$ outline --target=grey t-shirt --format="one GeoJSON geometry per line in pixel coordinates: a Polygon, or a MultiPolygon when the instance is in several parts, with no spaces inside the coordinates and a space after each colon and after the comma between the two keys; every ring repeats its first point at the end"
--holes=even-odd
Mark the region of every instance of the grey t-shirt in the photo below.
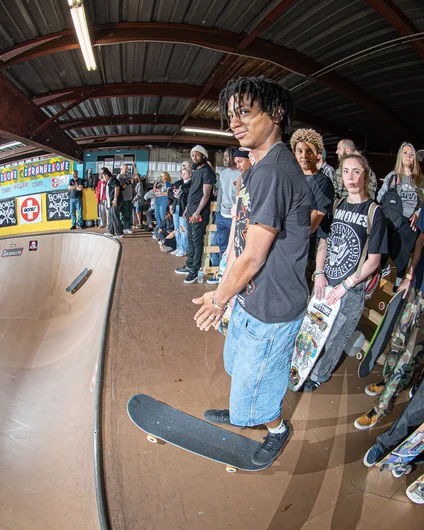
{"type": "Polygon", "coordinates": [[[122,188],[122,184],[125,184],[131,180],[131,175],[127,174],[120,174],[118,177],[121,186],[123,198],[124,201],[132,201],[133,197],[133,194],[132,183],[129,183],[125,188],[125,189],[122,188]]]}
{"type": "Polygon", "coordinates": [[[223,217],[231,218],[231,209],[236,201],[236,184],[241,172],[237,170],[233,170],[229,168],[225,168],[221,173],[219,179],[219,187],[217,200],[216,211],[219,211],[223,217]]]}
{"type": "Polygon", "coordinates": [[[301,317],[307,307],[308,287],[305,274],[309,248],[310,216],[311,203],[309,186],[303,173],[293,154],[282,144],[277,144],[256,164],[244,173],[242,186],[237,202],[237,212],[234,241],[235,251],[237,257],[243,253],[250,224],[263,224],[277,229],[278,233],[272,245],[264,266],[238,295],[238,301],[247,312],[262,322],[269,323],[289,322],[301,317]]]}
{"type": "Polygon", "coordinates": [[[378,202],[381,202],[383,196],[387,191],[390,185],[395,186],[398,194],[402,200],[403,210],[403,215],[409,219],[412,215],[421,205],[420,191],[422,194],[422,190],[413,184],[411,176],[401,175],[399,183],[396,183],[396,179],[394,178],[395,172],[391,171],[385,178],[382,186],[378,193],[377,198],[378,202]]]}

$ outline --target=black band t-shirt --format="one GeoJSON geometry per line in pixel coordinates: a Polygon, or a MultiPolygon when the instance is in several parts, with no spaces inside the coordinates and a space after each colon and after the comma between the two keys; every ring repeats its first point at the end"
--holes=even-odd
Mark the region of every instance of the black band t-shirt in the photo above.
{"type": "MultiPolygon", "coordinates": [[[[216,176],[214,172],[207,163],[201,167],[196,169],[192,176],[191,185],[188,197],[187,204],[187,209],[189,214],[195,212],[200,203],[203,196],[203,185],[206,184],[214,185],[216,181],[216,176]]],[[[212,193],[211,193],[207,204],[204,209],[208,209],[212,198],[212,193]]]]}
{"type": "MultiPolygon", "coordinates": [[[[324,271],[330,286],[335,286],[353,274],[357,270],[363,249],[367,241],[368,211],[373,201],[369,199],[361,203],[354,204],[348,203],[345,198],[336,209],[327,242],[327,250],[324,271]]],[[[369,238],[368,254],[387,254],[388,250],[386,220],[379,206],[375,211],[369,238]]]]}
{"type": "Polygon", "coordinates": [[[264,323],[280,323],[293,321],[302,316],[306,308],[308,296],[308,289],[305,273],[308,254],[310,226],[310,191],[305,177],[293,154],[284,145],[279,143],[272,148],[258,163],[244,173],[242,187],[238,198],[234,240],[236,258],[240,256],[245,248],[247,233],[251,224],[260,224],[276,228],[278,232],[263,267],[238,295],[238,301],[247,312],[264,323]]]}
{"type": "MultiPolygon", "coordinates": [[[[79,190],[73,189],[71,190],[70,191],[70,199],[75,199],[82,198],[82,190],[79,190]]],[[[83,179],[79,178],[75,179],[71,178],[69,182],[69,186],[82,186],[85,184],[84,183],[83,179]]]]}

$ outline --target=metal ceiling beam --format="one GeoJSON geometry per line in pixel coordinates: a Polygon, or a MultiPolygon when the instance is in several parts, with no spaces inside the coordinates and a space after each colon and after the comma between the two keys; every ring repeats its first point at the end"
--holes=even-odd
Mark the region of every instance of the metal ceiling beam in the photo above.
{"type": "Polygon", "coordinates": [[[62,116],[66,114],[73,108],[77,106],[86,100],[91,97],[94,91],[89,92],[91,93],[86,94],[75,100],[67,106],[42,123],[36,130],[31,133],[31,138],[35,138],[37,136],[51,124],[55,122],[62,116]]]}
{"type": "MultiPolygon", "coordinates": [[[[243,41],[245,36],[233,32],[191,25],[158,23],[139,23],[124,23],[90,27],[93,45],[103,45],[133,42],[157,42],[179,44],[189,44],[207,48],[217,51],[239,55],[271,62],[292,71],[310,78],[314,81],[327,87],[355,102],[360,106],[368,110],[383,122],[401,131],[409,137],[416,136],[393,112],[364,90],[348,79],[334,72],[328,73],[317,78],[313,78],[314,74],[322,69],[324,66],[294,50],[257,38],[240,52],[237,48],[243,41]]],[[[0,67],[5,67],[42,56],[67,50],[78,48],[76,36],[68,31],[56,34],[54,40],[50,34],[48,42],[43,36],[38,41],[34,41],[31,49],[8,49],[6,61],[4,55],[0,56],[0,67]]]]}
{"type": "MultiPolygon", "coordinates": [[[[106,126],[131,125],[174,125],[179,126],[184,116],[172,115],[146,114],[128,114],[124,115],[115,115],[77,118],[64,121],[59,121],[58,124],[63,130],[75,130],[79,129],[106,126]]],[[[356,138],[358,136],[354,132],[322,119],[318,117],[302,111],[296,111],[296,121],[314,128],[321,132],[334,134],[340,137],[356,138]]],[[[202,118],[190,117],[184,124],[190,127],[204,128],[220,130],[221,128],[220,120],[211,118],[202,118]]]]}
{"type": "Polygon", "coordinates": [[[81,148],[62,130],[52,123],[47,126],[36,138],[32,138],[31,133],[42,125],[45,120],[45,114],[17,88],[3,76],[0,73],[0,136],[12,140],[16,140],[28,145],[43,149],[49,152],[80,160],[81,148]]]}
{"type": "MultiPolygon", "coordinates": [[[[124,135],[110,135],[103,137],[99,136],[81,137],[76,140],[80,146],[92,143],[94,139],[96,142],[96,149],[99,143],[103,146],[120,145],[126,145],[130,142],[142,147],[140,144],[158,143],[165,144],[169,142],[171,135],[153,134],[128,134],[124,135]]],[[[200,144],[205,145],[214,145],[223,147],[230,146],[239,146],[238,141],[232,138],[226,137],[217,137],[202,135],[196,135],[180,134],[175,137],[173,143],[192,145],[200,144]]]]}
{"type": "MultiPolygon", "coordinates": [[[[46,106],[73,101],[79,98],[84,97],[88,94],[88,100],[90,97],[101,98],[126,97],[168,97],[184,99],[198,99],[203,87],[191,85],[178,84],[156,83],[121,83],[119,84],[111,84],[92,86],[86,86],[75,88],[53,91],[47,94],[37,96],[33,98],[34,103],[40,106],[46,106]],[[94,90],[94,95],[90,93],[94,90]]],[[[217,101],[219,93],[219,90],[212,90],[201,98],[208,101],[217,101]]]]}
{"type": "MultiPolygon", "coordinates": [[[[371,7],[387,20],[401,35],[406,36],[419,33],[419,30],[402,10],[390,0],[365,0],[367,4],[371,7]]],[[[410,44],[421,57],[424,58],[424,42],[420,40],[417,40],[410,43],[410,44]]]]}
{"type": "MultiPolygon", "coordinates": [[[[58,125],[64,130],[72,130],[86,128],[105,126],[130,125],[180,125],[183,116],[177,115],[141,114],[128,114],[124,115],[115,115],[77,118],[59,122],[58,125]]],[[[192,127],[213,129],[220,130],[220,121],[215,119],[205,118],[192,118],[187,121],[187,126],[192,127]]]]}

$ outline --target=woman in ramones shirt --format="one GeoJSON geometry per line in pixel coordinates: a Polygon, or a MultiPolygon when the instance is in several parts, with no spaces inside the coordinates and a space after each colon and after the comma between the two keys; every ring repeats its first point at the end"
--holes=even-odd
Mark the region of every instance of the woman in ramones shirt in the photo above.
{"type": "Polygon", "coordinates": [[[324,298],[326,285],[334,287],[325,299],[330,306],[340,299],[340,309],[325,345],[325,351],[315,366],[309,380],[305,383],[304,391],[312,391],[328,380],[340,359],[348,338],[355,329],[363,312],[365,279],[376,270],[380,263],[381,255],[387,253],[387,234],[385,218],[379,207],[375,208],[368,243],[368,253],[357,278],[356,273],[360,263],[362,252],[367,240],[368,214],[372,201],[368,196],[367,187],[370,171],[367,159],[357,152],[345,156],[341,163],[343,182],[348,191],[348,197],[337,206],[328,239],[320,240],[316,259],[315,284],[315,293],[318,299],[324,298]]]}

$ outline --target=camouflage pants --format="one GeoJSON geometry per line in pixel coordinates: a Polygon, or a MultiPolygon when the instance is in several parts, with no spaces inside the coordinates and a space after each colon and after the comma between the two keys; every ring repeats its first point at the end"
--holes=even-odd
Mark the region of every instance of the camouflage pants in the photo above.
{"type": "Polygon", "coordinates": [[[412,288],[409,293],[405,306],[398,322],[391,340],[390,349],[383,368],[383,376],[385,384],[385,389],[375,402],[374,407],[377,412],[380,416],[388,415],[392,410],[396,399],[400,392],[407,388],[417,368],[423,360],[424,350],[424,338],[423,334],[424,314],[424,297],[420,290],[412,288]]]}

